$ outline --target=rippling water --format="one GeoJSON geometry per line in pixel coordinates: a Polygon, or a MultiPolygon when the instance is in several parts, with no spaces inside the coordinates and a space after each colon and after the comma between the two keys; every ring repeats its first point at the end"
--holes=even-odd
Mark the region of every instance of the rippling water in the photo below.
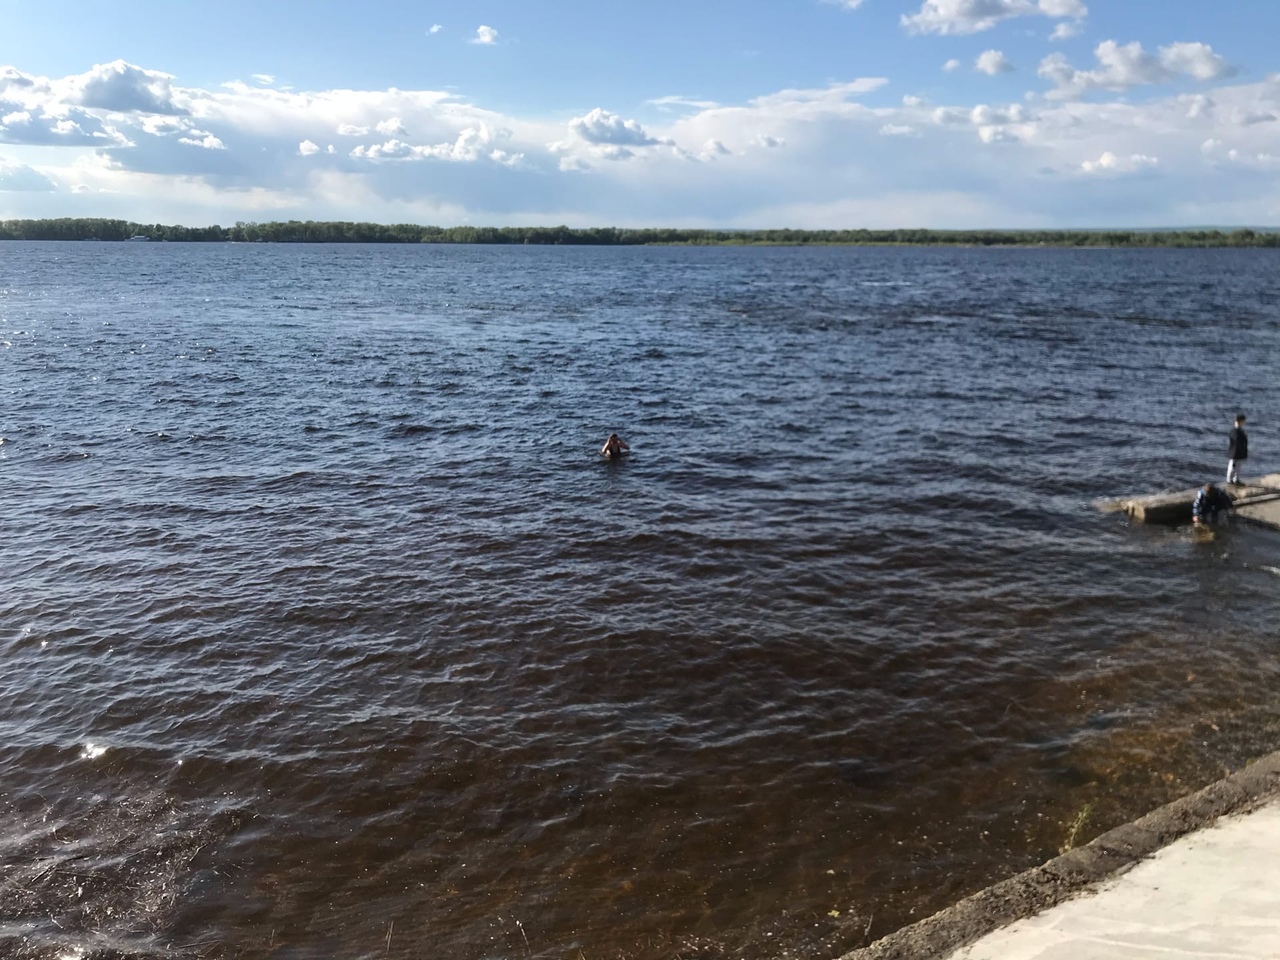
{"type": "Polygon", "coordinates": [[[1219,476],[1231,414],[1249,411],[1256,467],[1277,470],[1275,373],[1280,331],[1274,254],[1262,251],[321,247],[8,243],[0,247],[0,574],[0,953],[21,958],[621,958],[835,956],[1056,852],[1084,804],[1093,812],[1081,840],[1280,745],[1276,668],[1280,534],[1237,526],[1206,545],[1173,528],[1134,528],[1092,501],[1219,476]],[[632,444],[629,460],[605,464],[594,451],[612,429],[632,444]]]}

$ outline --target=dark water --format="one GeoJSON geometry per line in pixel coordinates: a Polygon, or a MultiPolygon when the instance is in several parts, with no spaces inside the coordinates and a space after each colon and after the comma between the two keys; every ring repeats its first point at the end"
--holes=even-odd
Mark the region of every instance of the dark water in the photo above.
{"type": "Polygon", "coordinates": [[[21,958],[621,958],[834,956],[1056,852],[1087,803],[1080,841],[1279,746],[1280,535],[1237,526],[1210,543],[1096,512],[1094,499],[1218,477],[1235,408],[1250,412],[1255,471],[1280,468],[1275,377],[1280,328],[1275,255],[1252,251],[550,249],[7,244],[0,247],[0,574],[0,954],[21,958]],[[633,446],[630,460],[608,465],[594,451],[615,428],[633,446]]]}

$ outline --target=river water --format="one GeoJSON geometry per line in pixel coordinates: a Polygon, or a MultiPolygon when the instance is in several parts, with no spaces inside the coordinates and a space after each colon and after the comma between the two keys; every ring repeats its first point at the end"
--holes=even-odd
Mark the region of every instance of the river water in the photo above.
{"type": "Polygon", "coordinates": [[[1179,529],[1138,527],[1094,508],[1097,498],[1192,484],[1225,472],[1225,434],[1238,407],[1250,413],[1254,474],[1277,468],[1279,306],[1274,252],[1008,249],[533,248],[11,243],[0,246],[0,651],[0,954],[20,958],[741,958],[838,955],[1056,853],[1079,818],[1078,842],[1279,747],[1280,534],[1238,525],[1203,543],[1179,529]],[[616,429],[633,449],[623,463],[602,462],[595,450],[616,429]]]}

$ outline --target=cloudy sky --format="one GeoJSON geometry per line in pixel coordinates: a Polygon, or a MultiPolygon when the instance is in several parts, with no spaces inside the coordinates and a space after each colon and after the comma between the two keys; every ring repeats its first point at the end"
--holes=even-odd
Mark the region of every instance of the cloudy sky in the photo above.
{"type": "Polygon", "coordinates": [[[1280,2],[1261,0],[597,0],[362,0],[229,0],[213,3],[0,0],[0,217],[104,216],[192,225],[278,219],[332,219],[443,224],[770,227],[1062,227],[1280,224],[1280,2]]]}

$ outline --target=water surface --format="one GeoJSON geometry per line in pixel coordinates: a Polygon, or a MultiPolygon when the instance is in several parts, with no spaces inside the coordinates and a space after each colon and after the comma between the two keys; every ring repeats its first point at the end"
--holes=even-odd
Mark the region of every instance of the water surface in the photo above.
{"type": "Polygon", "coordinates": [[[1082,839],[1218,776],[1280,743],[1276,661],[1280,535],[1238,526],[1209,544],[1095,511],[1096,498],[1197,482],[1225,471],[1225,435],[1237,407],[1249,412],[1255,465],[1272,469],[1279,312],[1269,251],[535,248],[0,244],[0,574],[0,952],[20,958],[621,958],[835,956],[1055,853],[1084,804],[1093,812],[1082,839]],[[634,453],[612,465],[594,451],[616,429],[634,453]]]}

